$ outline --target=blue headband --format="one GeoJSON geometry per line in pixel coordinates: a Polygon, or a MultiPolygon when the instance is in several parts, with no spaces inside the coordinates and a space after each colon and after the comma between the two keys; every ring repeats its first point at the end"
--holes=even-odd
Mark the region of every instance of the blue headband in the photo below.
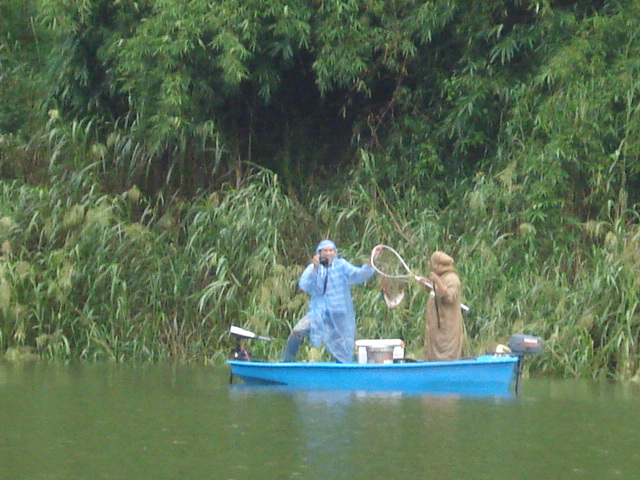
{"type": "Polygon", "coordinates": [[[334,242],[330,240],[322,240],[318,245],[316,249],[316,252],[320,252],[322,249],[327,248],[332,248],[337,251],[337,248],[334,242]]]}

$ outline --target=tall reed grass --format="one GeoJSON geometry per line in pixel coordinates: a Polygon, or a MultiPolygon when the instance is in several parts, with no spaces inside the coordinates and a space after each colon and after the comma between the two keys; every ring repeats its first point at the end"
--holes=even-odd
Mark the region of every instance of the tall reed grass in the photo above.
{"type": "MultiPolygon", "coordinates": [[[[274,338],[272,343],[253,343],[254,355],[276,360],[292,325],[306,312],[308,298],[297,287],[297,280],[319,239],[328,237],[338,242],[340,255],[355,263],[365,262],[373,245],[383,243],[396,247],[414,270],[427,274],[429,254],[438,248],[453,255],[463,282],[463,301],[472,308],[464,317],[469,340],[464,352],[470,356],[492,350],[497,343],[507,343],[510,334],[523,332],[543,336],[546,343],[545,353],[528,362],[532,374],[632,377],[638,372],[640,237],[637,215],[632,211],[613,213],[609,222],[573,224],[565,237],[541,230],[499,210],[501,191],[492,181],[450,193],[460,199],[445,209],[437,208],[428,192],[391,185],[382,190],[375,177],[375,158],[364,153],[352,176],[336,180],[336,189],[311,193],[305,203],[284,192],[277,176],[261,169],[217,190],[188,200],[177,196],[148,198],[132,184],[122,192],[108,193],[99,181],[105,174],[103,161],[79,169],[55,168],[56,159],[73,152],[57,141],[48,166],[50,181],[30,184],[16,180],[0,184],[0,351],[11,353],[20,352],[46,359],[82,359],[116,361],[222,361],[232,346],[227,331],[232,323],[274,338]]],[[[353,288],[360,338],[402,337],[411,356],[421,356],[426,295],[417,285],[409,284],[404,304],[391,311],[382,303],[376,279],[353,288]]],[[[321,358],[322,354],[307,347],[301,354],[321,358]]]]}

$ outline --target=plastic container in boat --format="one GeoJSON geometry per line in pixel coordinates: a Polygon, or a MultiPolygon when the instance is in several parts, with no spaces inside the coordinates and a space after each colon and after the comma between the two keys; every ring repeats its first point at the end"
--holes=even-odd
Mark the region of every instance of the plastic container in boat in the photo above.
{"type": "Polygon", "coordinates": [[[400,339],[364,339],[355,341],[358,355],[358,363],[364,364],[369,363],[392,363],[396,361],[404,359],[404,342],[400,339]]]}

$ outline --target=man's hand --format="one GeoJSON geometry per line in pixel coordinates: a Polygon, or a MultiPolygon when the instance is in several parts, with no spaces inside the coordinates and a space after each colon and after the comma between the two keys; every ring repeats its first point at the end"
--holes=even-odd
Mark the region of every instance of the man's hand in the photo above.
{"type": "Polygon", "coordinates": [[[372,252],[372,255],[368,263],[371,265],[371,260],[376,260],[380,255],[383,249],[383,247],[379,245],[374,248],[372,252]]]}

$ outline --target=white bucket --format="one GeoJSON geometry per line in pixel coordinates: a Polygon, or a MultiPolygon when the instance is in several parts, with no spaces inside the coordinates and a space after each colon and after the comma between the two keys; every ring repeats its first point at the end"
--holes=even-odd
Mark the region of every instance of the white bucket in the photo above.
{"type": "Polygon", "coordinates": [[[369,363],[392,363],[396,360],[404,359],[404,342],[399,339],[377,339],[373,340],[357,340],[356,345],[358,356],[358,363],[364,364],[369,363]]]}
{"type": "Polygon", "coordinates": [[[367,347],[367,363],[393,363],[393,347],[367,347]]]}

